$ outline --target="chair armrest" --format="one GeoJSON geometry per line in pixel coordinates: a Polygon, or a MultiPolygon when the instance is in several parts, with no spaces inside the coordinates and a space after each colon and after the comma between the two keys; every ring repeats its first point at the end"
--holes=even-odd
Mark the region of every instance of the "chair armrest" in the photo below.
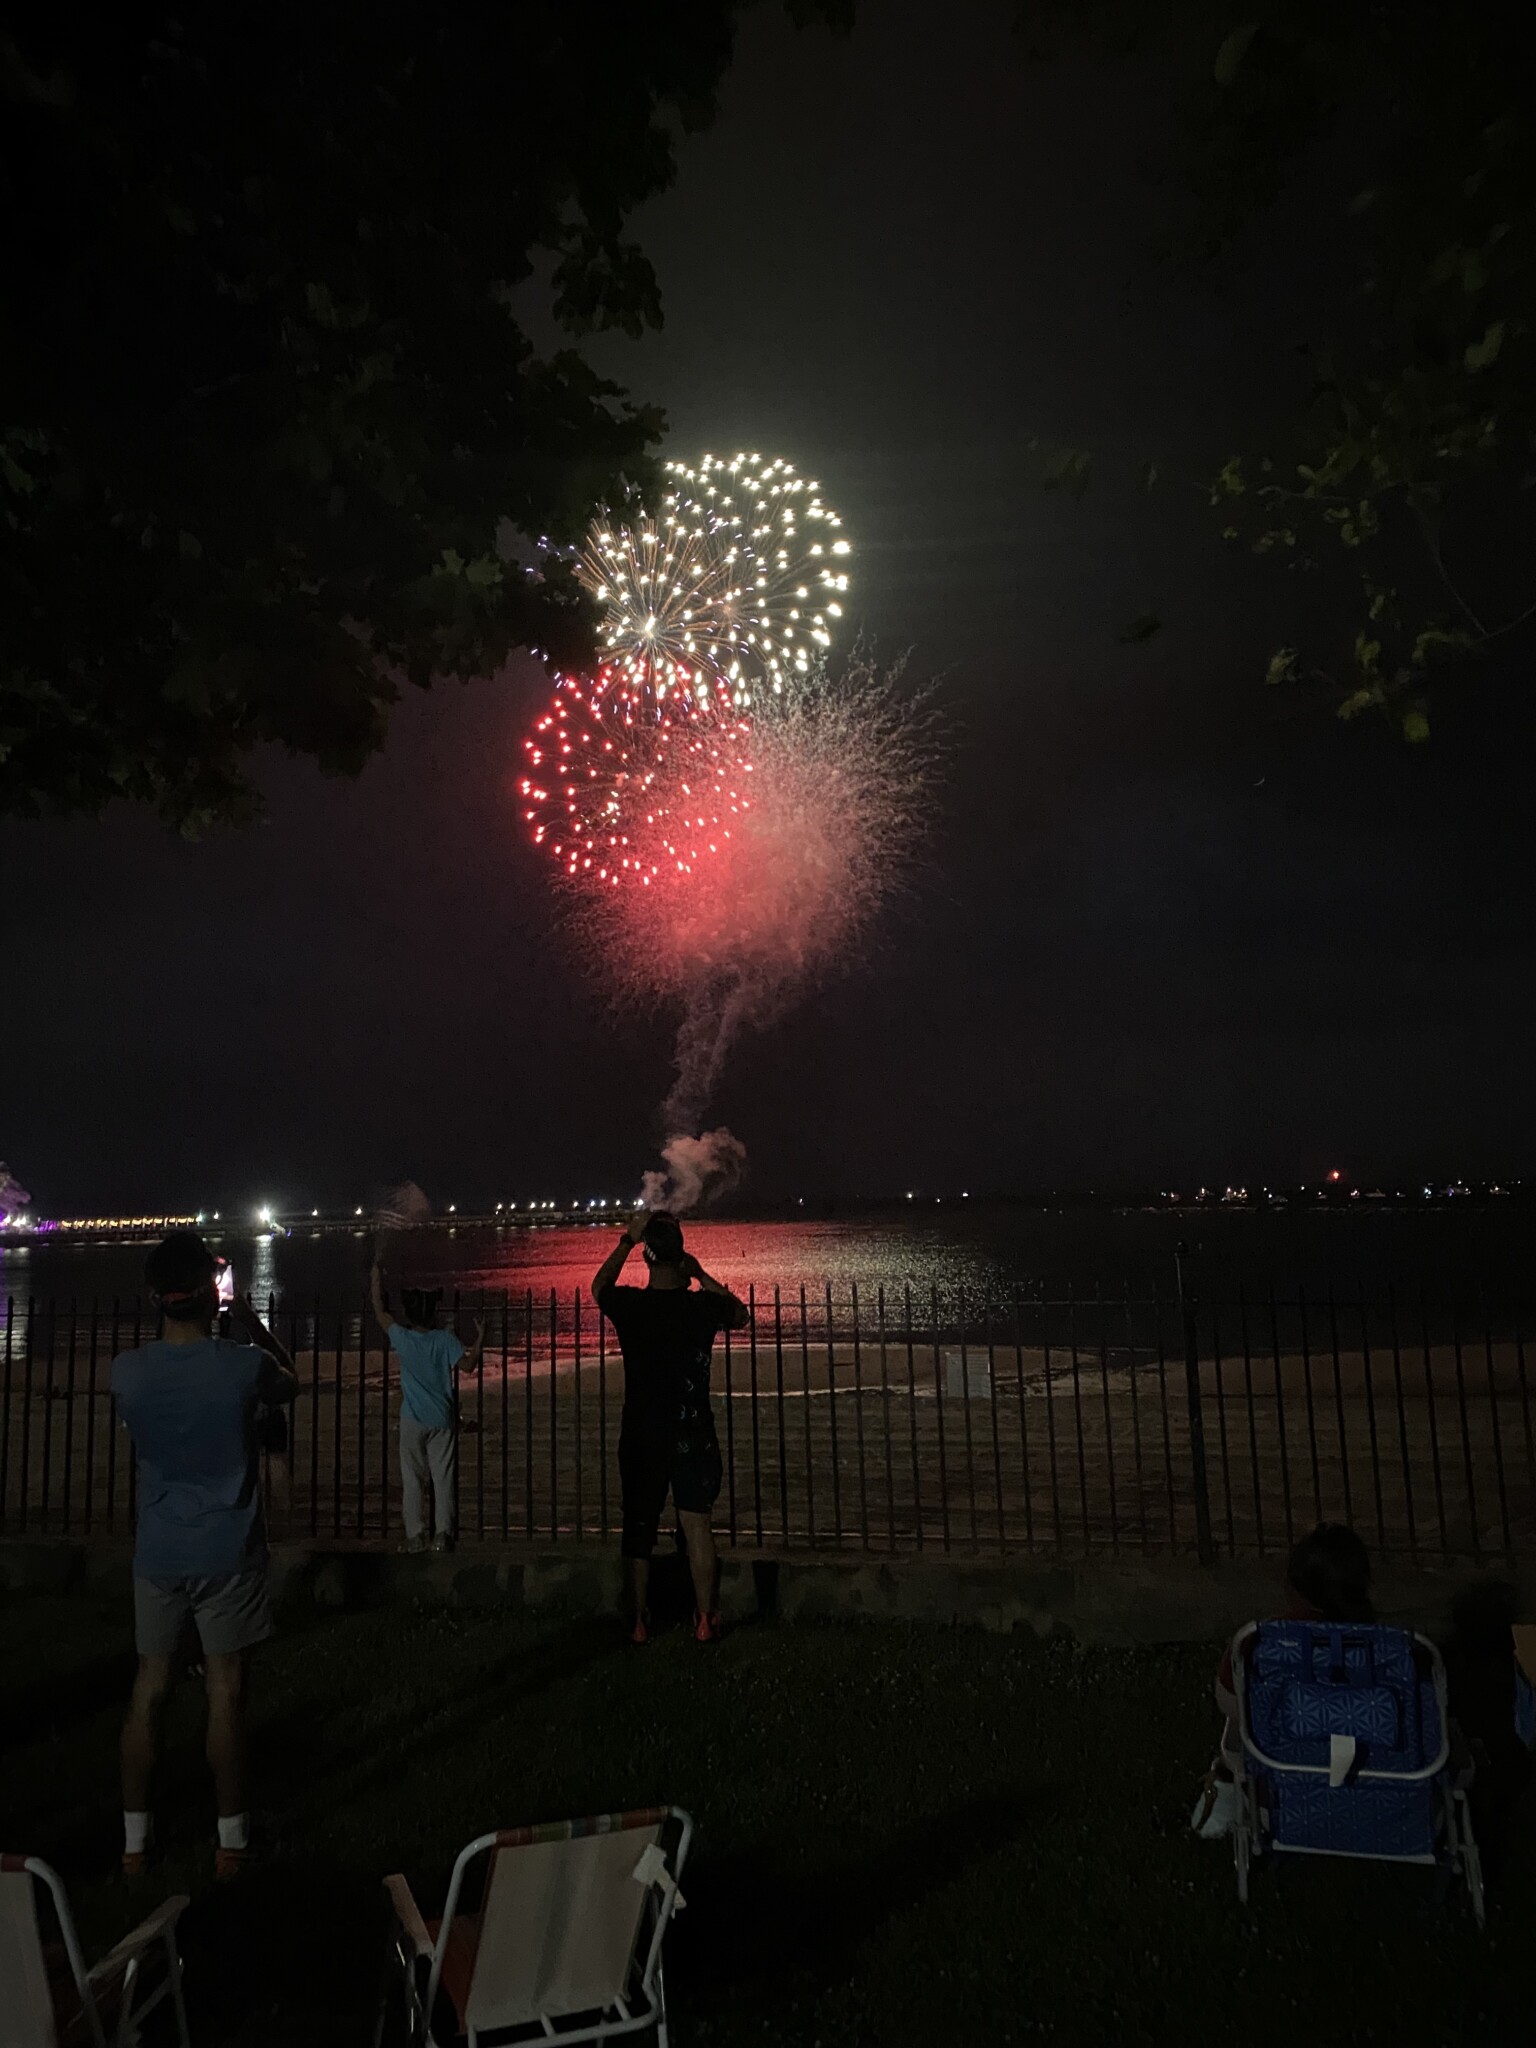
{"type": "Polygon", "coordinates": [[[384,1883],[398,1927],[417,1957],[431,1957],[434,1945],[405,1878],[401,1873],[385,1877],[384,1883]]]}
{"type": "Polygon", "coordinates": [[[88,1981],[94,1986],[105,1983],[126,1969],[129,1963],[151,1946],[171,1933],[190,1900],[184,1895],[176,1895],[167,1899],[121,1940],[88,1971],[88,1981]]]}

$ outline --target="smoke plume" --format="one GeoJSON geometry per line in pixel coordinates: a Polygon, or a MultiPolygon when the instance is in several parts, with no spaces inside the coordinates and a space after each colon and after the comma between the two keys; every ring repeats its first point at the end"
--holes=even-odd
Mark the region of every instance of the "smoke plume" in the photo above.
{"type": "Polygon", "coordinates": [[[383,1195],[375,1206],[372,1218],[373,1232],[373,1256],[378,1259],[397,1234],[417,1228],[429,1221],[432,1213],[430,1201],[421,1188],[414,1183],[408,1181],[395,1186],[383,1195]]]}
{"type": "Polygon", "coordinates": [[[661,1147],[666,1169],[645,1172],[642,1182],[641,1206],[680,1215],[696,1209],[736,1186],[746,1166],[746,1148],[724,1127],[695,1136],[679,1135],[672,1137],[661,1147]]]}

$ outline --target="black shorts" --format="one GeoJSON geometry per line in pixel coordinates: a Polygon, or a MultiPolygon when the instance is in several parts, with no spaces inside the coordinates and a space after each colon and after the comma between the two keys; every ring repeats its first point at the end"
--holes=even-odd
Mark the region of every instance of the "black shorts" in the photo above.
{"type": "Polygon", "coordinates": [[[622,1503],[622,1554],[630,1558],[650,1558],[655,1545],[660,1519],[669,1491],[677,1512],[708,1513],[718,1497],[724,1477],[719,1445],[712,1434],[687,1438],[622,1432],[618,1450],[622,1503]]]}

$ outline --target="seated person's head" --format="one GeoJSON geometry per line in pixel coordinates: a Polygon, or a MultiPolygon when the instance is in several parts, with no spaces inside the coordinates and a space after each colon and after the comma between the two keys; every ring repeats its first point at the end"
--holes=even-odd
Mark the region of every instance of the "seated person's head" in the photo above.
{"type": "Polygon", "coordinates": [[[647,1221],[642,1239],[645,1261],[652,1271],[681,1269],[684,1255],[684,1241],[681,1227],[676,1217],[667,1212],[657,1211],[647,1221]]]}
{"type": "Polygon", "coordinates": [[[429,1290],[414,1288],[403,1289],[402,1306],[405,1320],[411,1327],[422,1330],[435,1328],[442,1289],[429,1290]]]}
{"type": "Polygon", "coordinates": [[[1371,1569],[1368,1551],[1361,1538],[1345,1524],[1322,1523],[1295,1545],[1288,1561],[1287,1584],[1327,1620],[1368,1621],[1374,1618],[1370,1594],[1371,1569]]]}
{"type": "Polygon", "coordinates": [[[168,1320],[210,1325],[218,1309],[216,1277],[217,1260],[201,1236],[191,1229],[170,1232],[150,1254],[145,1265],[145,1282],[168,1320]]]}

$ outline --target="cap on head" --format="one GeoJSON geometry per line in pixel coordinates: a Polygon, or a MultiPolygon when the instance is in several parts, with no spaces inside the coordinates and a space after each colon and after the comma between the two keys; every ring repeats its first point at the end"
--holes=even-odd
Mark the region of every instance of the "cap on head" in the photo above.
{"type": "Polygon", "coordinates": [[[204,1297],[213,1295],[216,1259],[203,1238],[194,1230],[179,1230],[169,1233],[150,1254],[145,1267],[146,1283],[163,1308],[174,1315],[177,1310],[200,1309],[206,1305],[204,1297]]]}
{"type": "Polygon", "coordinates": [[[429,1328],[435,1323],[442,1296],[442,1289],[429,1290],[408,1288],[403,1290],[402,1305],[407,1321],[418,1328],[429,1328]]]}
{"type": "Polygon", "coordinates": [[[667,1265],[678,1265],[683,1258],[684,1242],[682,1229],[676,1217],[666,1212],[659,1211],[652,1214],[646,1224],[643,1236],[645,1250],[652,1262],[667,1265]]]}

